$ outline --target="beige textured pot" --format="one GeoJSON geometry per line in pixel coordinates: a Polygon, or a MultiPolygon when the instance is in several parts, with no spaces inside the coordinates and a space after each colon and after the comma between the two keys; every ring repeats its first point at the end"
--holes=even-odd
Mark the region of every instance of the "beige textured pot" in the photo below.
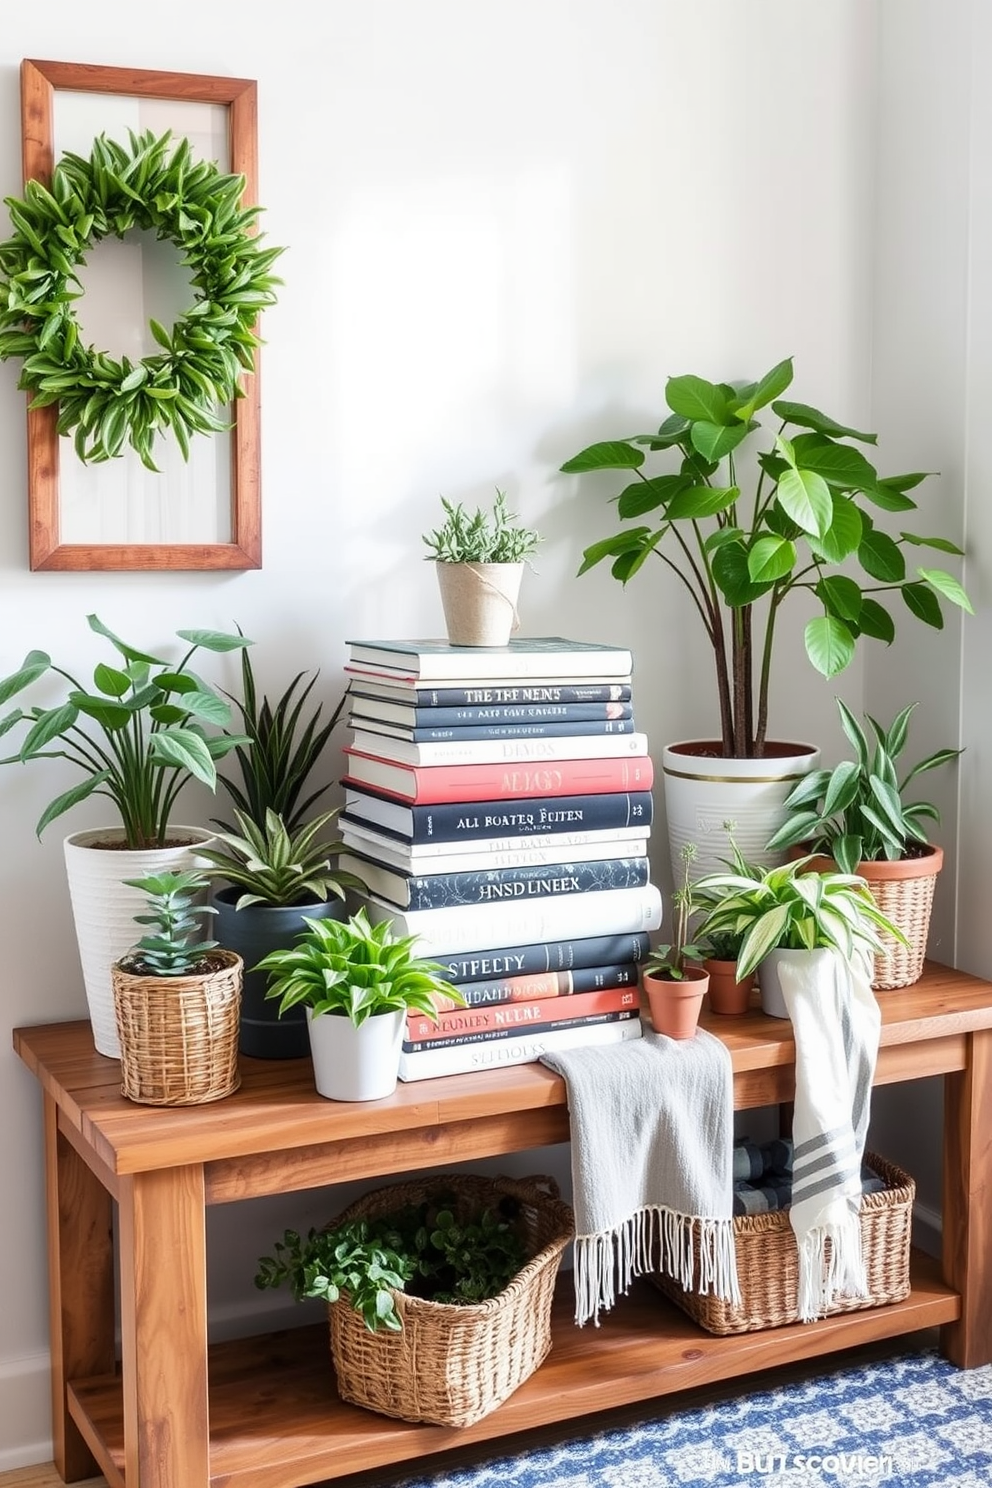
{"type": "Polygon", "coordinates": [[[119,1060],[121,1053],[114,1008],[111,967],[132,947],[143,932],[133,919],[148,906],[145,893],[122,882],[151,872],[180,871],[204,864],[196,857],[195,844],[211,842],[213,834],[201,828],[178,825],[170,829],[170,837],[183,845],[158,849],[131,850],[121,846],[125,835],[122,827],[95,829],[72,834],[63,841],[71,904],[89,1012],[97,1053],[119,1060]]]}
{"type": "Polygon", "coordinates": [[[436,567],[449,644],[456,645],[490,647],[505,646],[519,626],[517,603],[524,565],[520,563],[489,564],[436,562],[436,567]]]}

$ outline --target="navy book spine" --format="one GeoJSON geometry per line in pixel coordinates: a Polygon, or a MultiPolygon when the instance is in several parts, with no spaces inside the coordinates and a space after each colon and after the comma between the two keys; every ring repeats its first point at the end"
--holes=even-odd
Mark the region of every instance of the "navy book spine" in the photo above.
{"type": "MultiPolygon", "coordinates": [[[[387,735],[415,743],[428,742],[453,742],[498,739],[559,738],[627,735],[636,732],[633,717],[624,719],[561,723],[557,722],[482,724],[437,727],[424,725],[408,728],[402,725],[390,725],[387,735]]],[[[378,724],[387,721],[366,718],[354,712],[349,719],[352,726],[376,732],[378,724]]]]}
{"type": "Polygon", "coordinates": [[[469,1007],[480,1007],[554,996],[562,998],[611,988],[636,986],[638,982],[638,967],[636,963],[626,963],[580,968],[574,970],[474,981],[459,982],[458,989],[469,1007]],[[548,991],[540,987],[539,983],[548,983],[548,991]]]}
{"type": "MultiPolygon", "coordinates": [[[[431,910],[470,905],[483,905],[505,901],[562,896],[594,891],[643,887],[649,880],[649,861],[646,856],[488,870],[436,875],[412,875],[406,878],[408,901],[399,906],[413,910],[431,910]]],[[[381,897],[388,897],[385,890],[378,891],[381,897]]]]}
{"type": "MultiPolygon", "coordinates": [[[[629,702],[633,693],[630,682],[606,683],[546,683],[529,685],[524,682],[517,684],[487,684],[482,681],[472,686],[432,687],[414,686],[409,689],[409,701],[419,707],[436,708],[460,708],[464,706],[545,703],[565,704],[582,703],[629,702]]],[[[354,686],[353,691],[360,692],[360,686],[354,686]]]]}
{"type": "Polygon", "coordinates": [[[352,713],[365,719],[381,718],[398,726],[415,728],[427,726],[458,729],[486,725],[555,723],[560,724],[614,721],[632,718],[632,707],[629,701],[564,704],[551,703],[506,705],[444,706],[394,705],[407,716],[397,720],[386,713],[378,713],[375,706],[379,701],[352,690],[352,713]]]}
{"type": "MultiPolygon", "coordinates": [[[[404,1040],[402,1044],[402,1052],[416,1056],[427,1053],[435,1049],[451,1048],[474,1044],[499,1041],[519,1036],[528,1030],[517,1027],[473,1033],[455,1034],[445,1037],[412,1041],[404,1040]]],[[[639,1009],[634,1008],[605,1013],[591,1014],[550,1020],[534,1026],[531,1031],[546,1033],[560,1029],[628,1021],[639,1017],[639,1009]]]]}
{"type": "Polygon", "coordinates": [[[650,938],[647,932],[637,931],[564,940],[515,945],[493,949],[450,953],[437,958],[441,968],[438,978],[458,984],[501,978],[569,971],[612,964],[639,964],[647,958],[650,948],[650,938]]]}
{"type": "Polygon", "coordinates": [[[349,784],[346,811],[358,819],[383,822],[383,830],[392,830],[399,839],[414,843],[438,841],[469,841],[479,838],[534,835],[562,831],[599,830],[651,825],[653,814],[652,792],[607,792],[577,796],[441,803],[434,805],[406,805],[373,790],[361,790],[349,784]],[[375,811],[362,813],[362,796],[399,809],[380,818],[375,811]],[[390,826],[391,821],[404,823],[390,826]]]}

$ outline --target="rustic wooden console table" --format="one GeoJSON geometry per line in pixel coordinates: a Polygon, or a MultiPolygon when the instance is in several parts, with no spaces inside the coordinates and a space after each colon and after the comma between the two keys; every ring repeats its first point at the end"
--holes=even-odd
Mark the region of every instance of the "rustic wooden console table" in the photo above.
{"type": "MultiPolygon", "coordinates": [[[[207,1348],[205,1206],[490,1157],[568,1140],[563,1082],[539,1064],[401,1086],[394,1097],[367,1105],[334,1103],[315,1096],[309,1061],[243,1061],[243,1087],[232,1097],[208,1106],[164,1110],[130,1104],[119,1095],[119,1066],[95,1053],[87,1022],[16,1029],[14,1047],[43,1088],[47,1180],[55,1463],[66,1482],[91,1476],[95,1464],[117,1488],[290,1488],[674,1392],[866,1342],[940,1325],[943,1352],[963,1368],[992,1361],[992,983],[933,965],[913,988],[880,995],[884,1020],[876,1083],[945,1077],[943,1263],[914,1254],[912,1295],[900,1304],[753,1334],[719,1339],[703,1332],[649,1288],[622,1300],[600,1328],[575,1329],[568,1279],[556,1314],[553,1352],[544,1366],[492,1415],[467,1430],[409,1425],[344,1405],[335,1396],[325,1328],[317,1326],[207,1348]],[[112,1204],[117,1203],[122,1357],[115,1360],[112,1204]]],[[[789,1101],[795,1085],[791,1025],[753,1012],[739,1019],[703,1018],[732,1053],[736,1106],[746,1109],[789,1101]]]]}

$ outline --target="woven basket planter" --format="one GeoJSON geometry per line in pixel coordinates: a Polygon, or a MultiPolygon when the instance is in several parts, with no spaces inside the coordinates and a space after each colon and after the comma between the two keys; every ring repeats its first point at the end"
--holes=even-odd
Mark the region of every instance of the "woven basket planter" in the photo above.
{"type": "MultiPolygon", "coordinates": [[[[708,1332],[723,1336],[776,1327],[798,1322],[798,1253],[788,1211],[734,1217],[736,1259],[741,1298],[740,1307],[714,1296],[687,1292],[668,1275],[652,1274],[651,1282],[708,1332]]],[[[887,1185],[884,1191],[863,1196],[861,1206],[861,1233],[869,1296],[837,1299],[828,1309],[828,1316],[902,1301],[910,1292],[910,1241],[915,1182],[900,1168],[874,1155],[866,1153],[865,1160],[887,1185]]]]}
{"type": "MultiPolygon", "coordinates": [[[[925,961],[932,907],[937,877],[943,865],[943,849],[929,844],[923,856],[895,861],[868,861],[858,864],[856,871],[868,884],[879,909],[907,938],[909,946],[904,946],[887,932],[878,932],[885,951],[874,956],[872,987],[876,990],[892,990],[911,985],[920,979],[925,961]]],[[[830,857],[815,857],[809,866],[810,871],[836,871],[837,864],[830,857]]]]}
{"type": "Polygon", "coordinates": [[[370,1192],[347,1209],[335,1223],[377,1217],[443,1189],[455,1195],[455,1213],[475,1214],[506,1196],[518,1201],[527,1250],[532,1258],[499,1295],[479,1304],[456,1305],[423,1300],[398,1290],[392,1294],[402,1330],[369,1332],[360,1314],[343,1298],[329,1307],[331,1351],[341,1399],[400,1420],[466,1427],[489,1413],[507,1398],[540,1366],[551,1348],[550,1314],[555,1282],[563,1252],[574,1234],[573,1216],[552,1179],[435,1175],[370,1192]]]}
{"type": "Polygon", "coordinates": [[[137,975],[116,962],[112,970],[115,1013],[121,1049],[122,1093],[135,1102],[152,1105],[177,1106],[205,1103],[230,1095],[239,1087],[238,1043],[243,961],[234,951],[217,950],[213,958],[223,963],[217,970],[201,976],[173,977],[137,975]]]}

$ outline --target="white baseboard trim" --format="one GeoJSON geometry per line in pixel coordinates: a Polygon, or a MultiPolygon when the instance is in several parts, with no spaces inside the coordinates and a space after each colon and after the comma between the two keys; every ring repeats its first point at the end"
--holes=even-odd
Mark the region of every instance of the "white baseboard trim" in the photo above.
{"type": "Polygon", "coordinates": [[[0,1360],[0,1473],[52,1461],[50,1373],[50,1358],[47,1352],[0,1360]]]}

